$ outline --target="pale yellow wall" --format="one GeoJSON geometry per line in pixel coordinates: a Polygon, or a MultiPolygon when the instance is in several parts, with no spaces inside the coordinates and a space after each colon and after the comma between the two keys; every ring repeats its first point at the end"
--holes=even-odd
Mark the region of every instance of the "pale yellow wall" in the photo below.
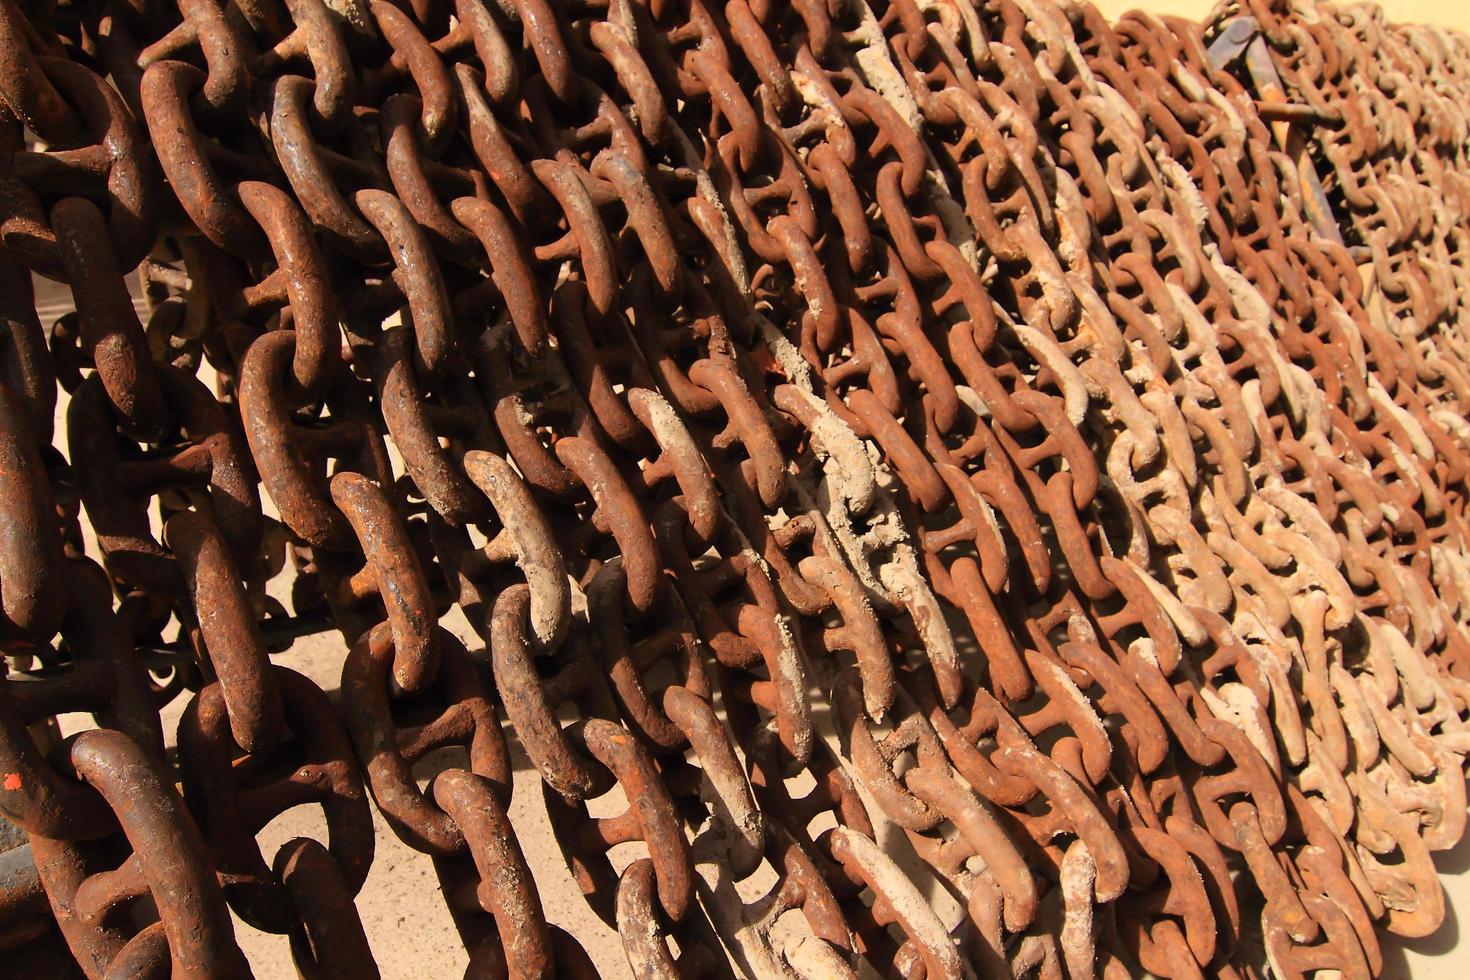
{"type": "MultiPolygon", "coordinates": [[[[1465,0],[1386,0],[1379,4],[1386,10],[1391,21],[1407,23],[1432,23],[1455,28],[1470,33],[1470,3],[1465,0]]],[[[1097,7],[1112,19],[1131,9],[1142,9],[1157,14],[1169,14],[1200,19],[1214,6],[1215,0],[1093,0],[1097,7]]]]}

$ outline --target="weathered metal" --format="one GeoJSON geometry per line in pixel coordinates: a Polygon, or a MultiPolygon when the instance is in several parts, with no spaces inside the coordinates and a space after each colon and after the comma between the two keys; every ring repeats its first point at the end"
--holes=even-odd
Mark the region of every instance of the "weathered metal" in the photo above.
{"type": "MultiPolygon", "coordinates": [[[[1432,857],[1463,836],[1470,734],[1470,354],[1461,320],[1470,291],[1470,39],[1432,28],[1388,26],[1374,7],[1260,0],[1223,5],[1207,25],[1044,0],[607,0],[47,3],[0,0],[0,648],[0,813],[25,831],[58,927],[87,976],[245,974],[228,909],[250,927],[286,934],[303,976],[375,975],[354,900],[373,862],[369,798],[401,840],[432,859],[475,976],[591,975],[588,953],[546,917],[509,808],[513,748],[536,769],[566,868],[593,910],[620,933],[634,975],[1222,977],[1378,974],[1378,930],[1422,937],[1445,915],[1432,857]],[[272,660],[304,634],[336,629],[345,641],[338,696],[272,660]],[[320,804],[329,834],[262,854],[254,838],[280,812],[320,804]],[[68,284],[76,311],[43,325],[30,292],[33,273],[68,284]],[[448,746],[464,756],[421,788],[416,763],[448,746]],[[158,709],[188,697],[170,764],[158,709]],[[79,710],[102,728],[57,741],[52,718],[79,710]],[[68,394],[66,453],[51,444],[57,384],[68,394]],[[457,638],[439,622],[456,605],[475,634],[457,638]],[[289,610],[265,589],[288,578],[289,610]]],[[[36,885],[17,874],[4,907],[32,917],[36,885]]]]}

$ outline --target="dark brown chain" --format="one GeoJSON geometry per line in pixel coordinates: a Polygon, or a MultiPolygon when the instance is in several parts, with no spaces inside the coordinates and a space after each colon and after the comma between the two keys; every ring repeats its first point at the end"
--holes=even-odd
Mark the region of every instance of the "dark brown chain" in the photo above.
{"type": "Polygon", "coordinates": [[[1379,974],[1379,931],[1424,937],[1446,912],[1432,857],[1463,836],[1470,734],[1470,344],[1459,320],[1470,292],[1470,40],[1435,28],[1390,26],[1375,7],[1264,0],[1222,4],[1205,25],[1050,0],[587,0],[130,0],[0,0],[0,636],[0,813],[24,831],[59,930],[85,975],[247,976],[231,920],[287,936],[303,976],[377,975],[355,901],[374,859],[371,801],[402,841],[431,858],[475,976],[593,975],[593,962],[571,934],[549,923],[510,814],[513,751],[534,765],[566,868],[639,975],[1228,977],[1379,974]],[[299,636],[342,634],[340,693],[271,661],[299,636]],[[261,853],[257,833],[299,804],[320,806],[328,834],[261,853]],[[76,312],[42,323],[32,277],[66,283],[76,312]],[[464,761],[420,785],[419,761],[452,746],[464,761]],[[60,739],[55,717],[88,711],[99,727],[60,739]],[[165,739],[158,711],[187,697],[177,735],[165,739]],[[53,446],[58,384],[66,395],[65,452],[53,446]],[[472,630],[459,637],[440,622],[456,605],[472,630]]]}

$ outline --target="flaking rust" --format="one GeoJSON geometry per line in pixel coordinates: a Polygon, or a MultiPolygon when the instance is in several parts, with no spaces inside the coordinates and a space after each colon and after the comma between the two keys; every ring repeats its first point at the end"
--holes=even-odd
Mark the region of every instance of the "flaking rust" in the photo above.
{"type": "MultiPolygon", "coordinates": [[[[234,925],[286,935],[304,977],[377,975],[355,902],[374,861],[371,807],[433,865],[474,976],[589,976],[621,965],[548,920],[510,806],[513,751],[534,767],[566,872],[640,976],[1374,977],[1384,969],[1380,935],[1427,936],[1446,915],[1433,857],[1463,837],[1470,730],[1470,359],[1460,322],[1470,290],[1470,40],[1435,28],[1390,26],[1375,7],[1261,0],[1223,5],[1206,24],[1041,0],[285,1],[154,0],[107,6],[0,0],[0,647],[0,814],[24,831],[58,930],[85,975],[245,976],[234,925]],[[298,636],[341,634],[340,697],[276,662],[298,636]],[[279,814],[304,802],[321,807],[329,834],[262,853],[256,835],[279,814]],[[66,283],[76,310],[41,323],[31,277],[66,283]],[[441,748],[461,755],[424,785],[416,764],[441,748]],[[90,712],[99,728],[61,739],[55,717],[90,712]],[[170,757],[158,712],[187,698],[170,757]],[[64,451],[52,433],[58,387],[69,396],[64,451]],[[457,605],[472,632],[456,637],[440,621],[457,605]]],[[[7,943],[33,938],[37,885],[22,875],[0,903],[7,943]]]]}

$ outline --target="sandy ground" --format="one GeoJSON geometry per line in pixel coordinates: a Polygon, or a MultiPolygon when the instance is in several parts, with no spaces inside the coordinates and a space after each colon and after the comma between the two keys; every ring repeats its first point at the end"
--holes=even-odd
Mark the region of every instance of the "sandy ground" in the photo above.
{"type": "MultiPolygon", "coordinates": [[[[441,896],[431,860],[402,844],[374,810],[378,844],[371,874],[356,901],[369,942],[384,978],[436,978],[461,976],[467,958],[441,896]]],[[[629,976],[616,932],[592,913],[575,886],[551,834],[537,776],[523,755],[518,754],[511,816],[535,879],[547,920],[567,930],[581,942],[605,977],[629,976]]],[[[1446,922],[1433,936],[1410,942],[1384,937],[1385,978],[1435,977],[1470,966],[1470,950],[1461,945],[1456,909],[1470,917],[1470,840],[1469,836],[1455,849],[1437,857],[1448,899],[1446,922]]],[[[306,675],[335,697],[346,647],[336,634],[299,639],[289,653],[273,659],[306,675]]],[[[295,977],[286,937],[263,934],[237,921],[237,938],[260,978],[295,977]]],[[[1394,21],[1437,23],[1470,31],[1470,3],[1453,3],[1448,0],[1390,0],[1384,4],[1394,21]]],[[[278,817],[258,836],[262,853],[269,862],[282,844],[296,836],[327,837],[319,807],[300,807],[278,817]]],[[[1107,0],[1098,4],[1111,18],[1138,7],[1156,12],[1198,18],[1212,5],[1198,0],[1154,0],[1144,5],[1107,0]]],[[[423,786],[439,767],[458,764],[458,760],[444,757],[427,760],[419,774],[423,786]]],[[[476,648],[478,644],[457,612],[445,624],[476,648]]],[[[186,702],[181,698],[165,712],[164,723],[170,737],[186,702]]],[[[69,731],[86,722],[81,718],[62,719],[69,731]]],[[[64,406],[58,406],[58,433],[63,433],[64,406]]],[[[50,322],[60,310],[47,310],[42,322],[50,322]]],[[[279,582],[271,591],[284,599],[284,590],[279,582]]]]}

